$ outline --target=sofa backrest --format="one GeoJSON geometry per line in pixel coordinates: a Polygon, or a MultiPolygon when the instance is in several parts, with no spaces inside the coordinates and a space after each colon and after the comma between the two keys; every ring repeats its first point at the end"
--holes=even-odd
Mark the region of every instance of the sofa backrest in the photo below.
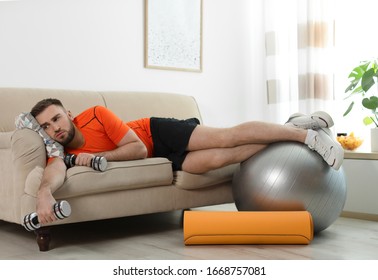
{"type": "Polygon", "coordinates": [[[101,92],[106,106],[114,112],[125,121],[133,120],[141,118],[154,116],[155,117],[174,117],[180,119],[184,119],[193,117],[197,117],[202,122],[201,116],[196,102],[194,98],[190,96],[170,93],[144,92],[101,92]]]}
{"type": "Polygon", "coordinates": [[[147,92],[107,92],[49,89],[6,88],[0,88],[0,132],[9,132],[15,130],[15,119],[21,112],[29,112],[34,105],[39,101],[45,98],[57,98],[61,100],[66,109],[70,110],[75,116],[84,110],[92,106],[99,105],[105,106],[109,108],[121,118],[126,121],[133,120],[143,117],[148,117],[152,116],[161,117],[170,117],[183,118],[198,117],[202,122],[200,113],[196,102],[194,98],[189,96],[176,94],[147,92]]]}
{"type": "Polygon", "coordinates": [[[105,105],[101,95],[95,92],[94,92],[63,90],[37,89],[4,88],[0,88],[0,110],[1,114],[0,123],[0,131],[3,132],[11,131],[15,130],[15,119],[21,112],[30,112],[31,108],[39,101],[46,98],[56,98],[60,99],[65,107],[75,115],[87,108],[96,105],[105,105]]]}

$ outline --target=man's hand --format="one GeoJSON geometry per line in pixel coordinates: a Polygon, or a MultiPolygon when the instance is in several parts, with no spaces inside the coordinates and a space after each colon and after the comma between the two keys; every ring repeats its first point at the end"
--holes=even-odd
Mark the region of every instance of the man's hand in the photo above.
{"type": "Polygon", "coordinates": [[[90,167],[92,166],[91,163],[95,156],[95,155],[87,153],[82,153],[78,154],[75,160],[75,165],[82,166],[86,166],[90,167]]]}
{"type": "Polygon", "coordinates": [[[56,202],[56,201],[53,197],[50,189],[44,188],[38,192],[36,211],[38,216],[38,220],[41,224],[45,224],[50,223],[56,220],[56,218],[53,211],[53,206],[56,202]]]}

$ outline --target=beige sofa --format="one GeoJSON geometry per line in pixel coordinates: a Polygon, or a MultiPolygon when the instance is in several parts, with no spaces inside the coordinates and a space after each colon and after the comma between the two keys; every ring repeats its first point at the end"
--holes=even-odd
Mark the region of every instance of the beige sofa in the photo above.
{"type": "MultiPolygon", "coordinates": [[[[232,202],[231,180],[235,165],[200,175],[189,174],[182,171],[172,173],[171,164],[166,158],[152,158],[141,160],[118,162],[109,162],[105,172],[95,171],[88,167],[75,167],[68,169],[64,185],[53,194],[57,200],[68,200],[73,211],[69,218],[55,222],[50,226],[70,223],[97,220],[205,206],[232,202]]],[[[0,189],[0,220],[22,224],[22,218],[27,214],[35,211],[36,196],[46,159],[45,147],[39,135],[35,132],[28,129],[15,130],[15,117],[22,112],[30,111],[31,107],[41,99],[50,97],[59,98],[67,108],[75,115],[91,106],[102,105],[109,108],[126,121],[144,117],[154,116],[183,118],[196,117],[202,121],[199,109],[194,98],[184,95],[164,93],[129,92],[107,92],[41,89],[0,88],[1,107],[0,132],[0,170],[1,174],[0,189]]],[[[50,235],[49,227],[43,227],[36,231],[40,251],[48,250],[50,235]]]]}

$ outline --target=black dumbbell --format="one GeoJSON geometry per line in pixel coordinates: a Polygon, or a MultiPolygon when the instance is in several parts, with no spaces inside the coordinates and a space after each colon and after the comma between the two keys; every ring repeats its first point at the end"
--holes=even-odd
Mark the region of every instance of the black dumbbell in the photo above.
{"type": "MultiPolygon", "coordinates": [[[[99,156],[95,156],[91,161],[91,166],[94,170],[101,171],[105,171],[105,170],[107,166],[107,161],[105,157],[99,156]]],[[[77,156],[73,154],[66,154],[65,158],[64,156],[64,161],[68,169],[69,168],[75,166],[75,161],[77,156]]]]}
{"type": "MultiPolygon", "coordinates": [[[[53,211],[56,218],[61,220],[62,219],[69,217],[71,213],[71,208],[68,202],[63,200],[63,201],[58,202],[53,205],[53,211]]],[[[26,230],[30,231],[38,229],[41,226],[39,222],[37,213],[33,212],[25,216],[23,220],[23,226],[24,226],[26,230]]]]}

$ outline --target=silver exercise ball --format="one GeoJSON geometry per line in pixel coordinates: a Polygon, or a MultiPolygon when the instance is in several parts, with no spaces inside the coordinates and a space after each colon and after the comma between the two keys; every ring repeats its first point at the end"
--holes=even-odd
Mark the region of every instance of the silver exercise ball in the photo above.
{"type": "Polygon", "coordinates": [[[304,144],[293,142],[278,142],[270,145],[241,164],[239,169],[234,173],[233,182],[233,194],[236,206],[239,211],[295,211],[306,210],[311,213],[314,224],[314,232],[320,232],[332,224],[340,215],[346,200],[346,183],[343,169],[335,170],[328,165],[318,153],[311,150],[304,144]]]}

